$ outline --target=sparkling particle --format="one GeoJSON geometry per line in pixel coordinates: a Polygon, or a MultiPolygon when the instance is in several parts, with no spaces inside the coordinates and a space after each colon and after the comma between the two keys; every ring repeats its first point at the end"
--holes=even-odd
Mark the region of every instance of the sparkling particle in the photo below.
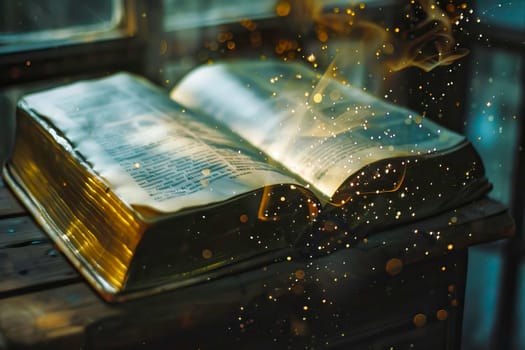
{"type": "Polygon", "coordinates": [[[316,93],[313,97],[313,101],[316,103],[321,103],[323,99],[323,98],[322,94],[318,93],[316,93]]]}
{"type": "Polygon", "coordinates": [[[448,312],[446,310],[442,309],[441,309],[436,312],[436,318],[440,321],[445,321],[448,317],[448,312]]]}
{"type": "Polygon", "coordinates": [[[234,50],[236,46],[235,42],[233,41],[228,41],[227,44],[227,48],[230,50],[234,50]]]}
{"type": "Polygon", "coordinates": [[[392,258],[387,261],[385,266],[385,270],[389,275],[394,276],[398,274],[402,271],[403,266],[403,262],[400,259],[396,258],[392,258]]]}
{"type": "Polygon", "coordinates": [[[426,325],[427,319],[426,315],[421,313],[419,313],[415,315],[412,320],[414,325],[419,328],[423,327],[426,325]]]}
{"type": "Polygon", "coordinates": [[[277,15],[282,17],[287,16],[288,16],[291,10],[291,4],[287,1],[279,1],[277,5],[276,6],[275,11],[277,15]]]}
{"type": "Polygon", "coordinates": [[[202,257],[205,259],[210,259],[213,255],[212,251],[208,249],[204,249],[202,252],[202,257]]]}

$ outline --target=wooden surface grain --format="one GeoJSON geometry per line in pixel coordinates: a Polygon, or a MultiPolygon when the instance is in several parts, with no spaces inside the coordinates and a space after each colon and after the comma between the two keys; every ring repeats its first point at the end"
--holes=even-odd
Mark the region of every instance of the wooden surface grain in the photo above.
{"type": "Polygon", "coordinates": [[[0,214],[0,297],[5,297],[11,295],[21,294],[25,292],[48,288],[49,286],[79,280],[77,273],[57,250],[54,245],[36,224],[8,189],[1,183],[0,188],[0,201],[3,205],[0,214]]]}
{"type": "Polygon", "coordinates": [[[5,186],[5,185],[0,175],[0,217],[12,216],[17,215],[22,215],[27,212],[25,210],[16,199],[5,186]]]}

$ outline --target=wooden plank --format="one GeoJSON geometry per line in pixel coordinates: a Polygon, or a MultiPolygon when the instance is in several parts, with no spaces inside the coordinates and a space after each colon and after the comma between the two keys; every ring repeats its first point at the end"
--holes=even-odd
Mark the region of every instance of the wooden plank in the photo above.
{"type": "MultiPolygon", "coordinates": [[[[145,299],[117,305],[109,305],[99,298],[85,284],[79,283],[8,298],[0,299],[0,331],[8,348],[83,348],[88,349],[133,348],[186,349],[243,348],[266,349],[274,342],[303,348],[319,346],[329,340],[331,344],[339,342],[362,343],[369,346],[370,339],[389,341],[388,346],[395,346],[396,342],[383,338],[387,333],[402,338],[411,332],[423,333],[437,325],[441,330],[435,339],[452,339],[452,335],[444,332],[454,327],[460,318],[454,295],[450,296],[450,284],[459,289],[460,281],[443,275],[441,285],[430,284],[437,274],[438,265],[409,276],[406,270],[396,278],[402,282],[392,283],[375,281],[352,293],[354,279],[328,284],[328,291],[314,279],[324,272],[313,272],[301,287],[305,291],[300,293],[289,276],[293,274],[293,268],[287,273],[276,274],[272,269],[257,272],[265,275],[253,286],[247,285],[243,288],[231,278],[229,285],[212,282],[145,299]],[[412,323],[415,315],[421,315],[427,320],[424,328],[416,328],[412,323]],[[439,309],[448,314],[447,321],[436,320],[435,314],[439,309]],[[248,295],[241,293],[244,288],[251,291],[248,295]],[[419,282],[413,286],[406,282],[419,282]]],[[[457,265],[449,262],[448,273],[457,265]]],[[[343,343],[341,348],[354,348],[343,343]]]]}
{"type": "Polygon", "coordinates": [[[51,285],[69,283],[80,280],[78,273],[71,267],[60,253],[49,243],[41,243],[22,247],[4,249],[0,249],[0,297],[8,295],[20,294],[26,291],[45,288],[51,285]]]}
{"type": "Polygon", "coordinates": [[[0,219],[0,249],[5,248],[10,248],[30,244],[36,244],[41,241],[49,241],[49,240],[42,230],[36,224],[30,216],[21,216],[19,217],[12,217],[0,219]]]}
{"type": "Polygon", "coordinates": [[[11,295],[63,283],[70,283],[80,279],[77,273],[57,250],[51,242],[30,217],[26,216],[12,217],[0,220],[0,298],[11,295]]]}
{"type": "Polygon", "coordinates": [[[0,175],[0,217],[10,216],[15,215],[20,215],[26,213],[26,211],[12,193],[8,188],[7,188],[0,175]]]}
{"type": "Polygon", "coordinates": [[[274,344],[280,348],[288,344],[291,348],[322,347],[326,340],[350,342],[370,341],[385,331],[396,331],[401,336],[409,331],[421,332],[413,324],[414,315],[423,313],[428,327],[440,325],[440,338],[446,339],[445,321],[436,320],[436,311],[443,310],[448,316],[449,328],[454,328],[461,312],[452,301],[462,296],[455,294],[464,279],[465,255],[448,256],[413,267],[394,277],[387,276],[378,271],[369,270],[369,278],[356,280],[339,274],[340,281],[319,281],[320,277],[331,273],[322,268],[328,260],[341,263],[336,254],[325,257],[306,271],[307,276],[299,281],[293,277],[298,268],[309,264],[309,260],[285,262],[241,274],[150,297],[119,304],[107,304],[84,284],[79,283],[29,294],[0,299],[0,329],[8,346],[16,348],[84,348],[93,349],[116,348],[167,348],[190,349],[241,348],[266,349],[274,344]],[[451,267],[445,272],[434,273],[443,263],[451,267]]]}
{"type": "Polygon", "coordinates": [[[4,299],[0,299],[0,328],[9,345],[15,348],[20,348],[37,346],[41,348],[54,339],[63,339],[73,348],[79,348],[78,344],[83,342],[85,324],[89,324],[89,318],[105,317],[108,313],[108,307],[95,297],[86,285],[78,283],[72,285],[4,299]]]}
{"type": "MultiPolygon", "coordinates": [[[[388,269],[402,269],[408,265],[455,251],[465,249],[471,245],[500,238],[510,232],[513,226],[509,216],[503,211],[503,207],[495,202],[487,200],[476,203],[466,207],[467,210],[452,212],[408,226],[404,226],[391,231],[374,235],[350,248],[349,255],[354,262],[351,273],[355,276],[367,276],[371,268],[381,271],[388,269]],[[454,224],[451,224],[451,217],[455,217],[454,224]]],[[[62,255],[57,252],[51,243],[30,217],[25,216],[0,220],[0,296],[11,295],[37,288],[44,288],[46,284],[69,283],[80,278],[62,255]]]]}

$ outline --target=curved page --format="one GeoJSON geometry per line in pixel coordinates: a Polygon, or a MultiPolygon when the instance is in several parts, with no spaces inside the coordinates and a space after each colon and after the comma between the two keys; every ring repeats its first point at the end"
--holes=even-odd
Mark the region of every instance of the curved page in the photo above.
{"type": "Polygon", "coordinates": [[[229,127],[244,138],[311,184],[318,194],[329,200],[348,176],[374,161],[401,156],[428,154],[450,148],[464,141],[463,137],[447,130],[407,109],[385,102],[349,85],[345,85],[328,75],[321,75],[301,64],[270,61],[240,61],[227,64],[214,64],[197,69],[184,78],[172,92],[171,97],[180,103],[201,110],[229,127]]]}
{"type": "Polygon", "coordinates": [[[173,212],[181,209],[222,201],[267,185],[298,182],[282,170],[268,163],[264,155],[216,122],[186,110],[169,99],[165,93],[143,80],[124,73],[104,79],[78,83],[26,96],[25,100],[37,114],[43,116],[59,129],[72,144],[74,148],[121,198],[131,205],[147,206],[162,212],[173,212]]]}

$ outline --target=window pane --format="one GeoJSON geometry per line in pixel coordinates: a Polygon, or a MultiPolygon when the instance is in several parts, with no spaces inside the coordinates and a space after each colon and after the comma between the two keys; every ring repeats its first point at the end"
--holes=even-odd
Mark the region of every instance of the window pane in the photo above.
{"type": "MultiPolygon", "coordinates": [[[[281,0],[260,0],[256,1],[250,0],[164,0],[164,7],[165,11],[164,22],[165,29],[170,30],[198,27],[233,22],[238,22],[244,19],[256,19],[285,16],[290,12],[293,1],[281,0]]],[[[314,2],[304,2],[304,7],[320,6],[327,8],[342,6],[348,6],[353,3],[346,0],[318,0],[314,2]]],[[[388,4],[388,0],[362,0],[358,3],[374,4],[377,3],[384,4],[388,4]]]]}
{"type": "Polygon", "coordinates": [[[525,27],[525,2],[521,0],[502,1],[496,0],[480,0],[476,1],[477,13],[480,19],[487,23],[491,23],[503,26],[524,29],[525,27]]]}
{"type": "Polygon", "coordinates": [[[164,24],[165,28],[171,30],[175,29],[188,28],[231,22],[237,22],[244,18],[254,19],[275,16],[275,12],[276,0],[267,0],[249,1],[239,0],[235,1],[227,0],[164,0],[165,15],[164,20],[164,24]]]}
{"type": "Polygon", "coordinates": [[[121,2],[117,0],[110,1],[104,0],[77,1],[71,0],[26,0],[22,1],[0,0],[0,43],[16,43],[42,40],[63,39],[75,34],[106,30],[116,27],[121,17],[121,2]]]}

